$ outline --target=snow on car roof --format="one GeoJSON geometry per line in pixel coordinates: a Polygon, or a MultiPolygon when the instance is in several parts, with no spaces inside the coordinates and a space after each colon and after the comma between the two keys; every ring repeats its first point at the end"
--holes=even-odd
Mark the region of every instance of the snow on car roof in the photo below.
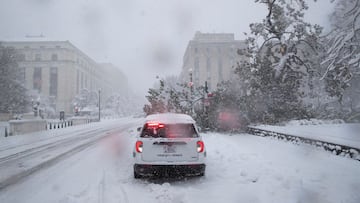
{"type": "Polygon", "coordinates": [[[150,115],[146,117],[146,122],[156,122],[168,124],[181,123],[195,123],[194,119],[188,115],[184,114],[170,113],[163,113],[161,114],[156,114],[150,115]]]}

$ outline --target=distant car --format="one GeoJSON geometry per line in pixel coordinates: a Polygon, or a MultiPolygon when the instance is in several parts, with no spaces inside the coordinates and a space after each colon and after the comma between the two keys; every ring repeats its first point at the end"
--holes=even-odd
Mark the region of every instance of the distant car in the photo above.
{"type": "Polygon", "coordinates": [[[183,114],[166,113],[164,114],[157,114],[147,116],[143,127],[139,129],[140,133],[136,141],[133,153],[134,161],[134,178],[165,176],[204,176],[206,167],[205,162],[206,152],[204,143],[199,133],[195,122],[190,116],[183,114]]]}

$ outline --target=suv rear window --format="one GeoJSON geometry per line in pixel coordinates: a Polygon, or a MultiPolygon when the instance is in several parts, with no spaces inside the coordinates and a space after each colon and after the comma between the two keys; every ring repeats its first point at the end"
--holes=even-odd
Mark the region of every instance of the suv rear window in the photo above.
{"type": "Polygon", "coordinates": [[[141,133],[140,137],[147,138],[159,138],[157,137],[166,138],[193,138],[198,137],[198,135],[193,124],[152,124],[146,123],[148,124],[145,124],[141,133]]]}

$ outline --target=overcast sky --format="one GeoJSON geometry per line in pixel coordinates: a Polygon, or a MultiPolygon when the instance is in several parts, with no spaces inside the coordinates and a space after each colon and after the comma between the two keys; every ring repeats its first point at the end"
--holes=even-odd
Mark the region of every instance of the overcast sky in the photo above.
{"type": "MultiPolygon", "coordinates": [[[[192,39],[197,30],[205,33],[218,32],[234,33],[237,39],[243,39],[243,32],[249,32],[248,25],[253,22],[259,22],[267,14],[264,5],[254,3],[254,0],[0,0],[0,40],[24,40],[26,35],[43,35],[50,40],[68,40],[96,61],[101,62],[109,62],[119,67],[127,76],[134,91],[144,94],[148,88],[153,86],[156,76],[164,77],[168,75],[178,75],[181,70],[183,57],[188,41],[192,39]]],[[[321,0],[316,3],[310,3],[310,10],[307,17],[311,22],[326,26],[327,18],[332,7],[328,0],[321,0]]]]}

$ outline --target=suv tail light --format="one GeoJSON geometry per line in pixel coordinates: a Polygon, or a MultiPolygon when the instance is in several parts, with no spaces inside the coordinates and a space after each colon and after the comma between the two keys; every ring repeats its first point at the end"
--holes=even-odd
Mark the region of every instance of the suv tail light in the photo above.
{"type": "Polygon", "coordinates": [[[137,141],[135,145],[136,152],[141,153],[142,153],[143,147],[143,142],[141,141],[137,141]]]}
{"type": "Polygon", "coordinates": [[[200,153],[204,151],[204,142],[202,141],[198,141],[197,144],[197,152],[200,153]]]}
{"type": "Polygon", "coordinates": [[[150,127],[155,128],[163,128],[166,126],[164,124],[151,122],[152,123],[147,123],[147,127],[149,127],[152,128],[150,127]]]}

